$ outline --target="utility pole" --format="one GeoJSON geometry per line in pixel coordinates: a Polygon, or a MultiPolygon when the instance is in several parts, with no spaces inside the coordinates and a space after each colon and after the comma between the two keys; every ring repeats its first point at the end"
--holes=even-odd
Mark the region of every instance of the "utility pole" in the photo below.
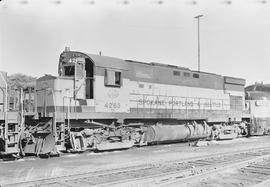
{"type": "Polygon", "coordinates": [[[200,15],[193,17],[198,20],[197,21],[198,26],[197,27],[198,31],[197,35],[198,33],[198,72],[200,72],[200,18],[204,16],[203,15],[200,15]]]}

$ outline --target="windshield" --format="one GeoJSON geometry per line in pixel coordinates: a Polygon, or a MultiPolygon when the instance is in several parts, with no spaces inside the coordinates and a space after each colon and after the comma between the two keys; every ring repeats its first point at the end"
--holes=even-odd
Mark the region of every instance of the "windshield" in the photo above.
{"type": "Polygon", "coordinates": [[[75,66],[73,65],[67,65],[69,66],[64,66],[64,76],[74,76],[75,70],[75,66]]]}

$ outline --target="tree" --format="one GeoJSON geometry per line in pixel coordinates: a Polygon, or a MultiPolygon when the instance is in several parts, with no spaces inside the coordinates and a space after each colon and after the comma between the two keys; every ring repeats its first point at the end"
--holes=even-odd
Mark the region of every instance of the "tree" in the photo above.
{"type": "Polygon", "coordinates": [[[36,78],[31,76],[25,75],[20,73],[16,73],[16,74],[9,75],[8,78],[8,84],[11,90],[12,89],[18,89],[22,88],[24,89],[28,87],[35,87],[35,84],[36,78]]]}

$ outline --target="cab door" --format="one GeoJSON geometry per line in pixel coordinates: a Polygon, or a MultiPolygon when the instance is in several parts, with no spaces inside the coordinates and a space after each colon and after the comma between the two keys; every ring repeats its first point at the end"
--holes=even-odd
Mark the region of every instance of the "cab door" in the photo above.
{"type": "Polygon", "coordinates": [[[84,65],[85,66],[84,62],[79,60],[75,65],[75,69],[74,82],[74,98],[77,99],[86,99],[86,90],[85,85],[86,87],[85,78],[86,76],[85,69],[84,65]]]}

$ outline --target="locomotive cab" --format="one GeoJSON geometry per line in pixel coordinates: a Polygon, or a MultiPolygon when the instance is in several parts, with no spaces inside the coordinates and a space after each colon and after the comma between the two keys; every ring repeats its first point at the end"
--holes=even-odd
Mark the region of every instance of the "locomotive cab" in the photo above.
{"type": "MultiPolygon", "coordinates": [[[[93,99],[94,97],[94,64],[91,60],[91,59],[86,57],[74,55],[74,56],[65,57],[64,60],[60,58],[59,71],[59,76],[61,77],[70,78],[74,80],[74,98],[79,99],[93,99]]],[[[61,54],[65,56],[65,53],[61,54]]]]}

